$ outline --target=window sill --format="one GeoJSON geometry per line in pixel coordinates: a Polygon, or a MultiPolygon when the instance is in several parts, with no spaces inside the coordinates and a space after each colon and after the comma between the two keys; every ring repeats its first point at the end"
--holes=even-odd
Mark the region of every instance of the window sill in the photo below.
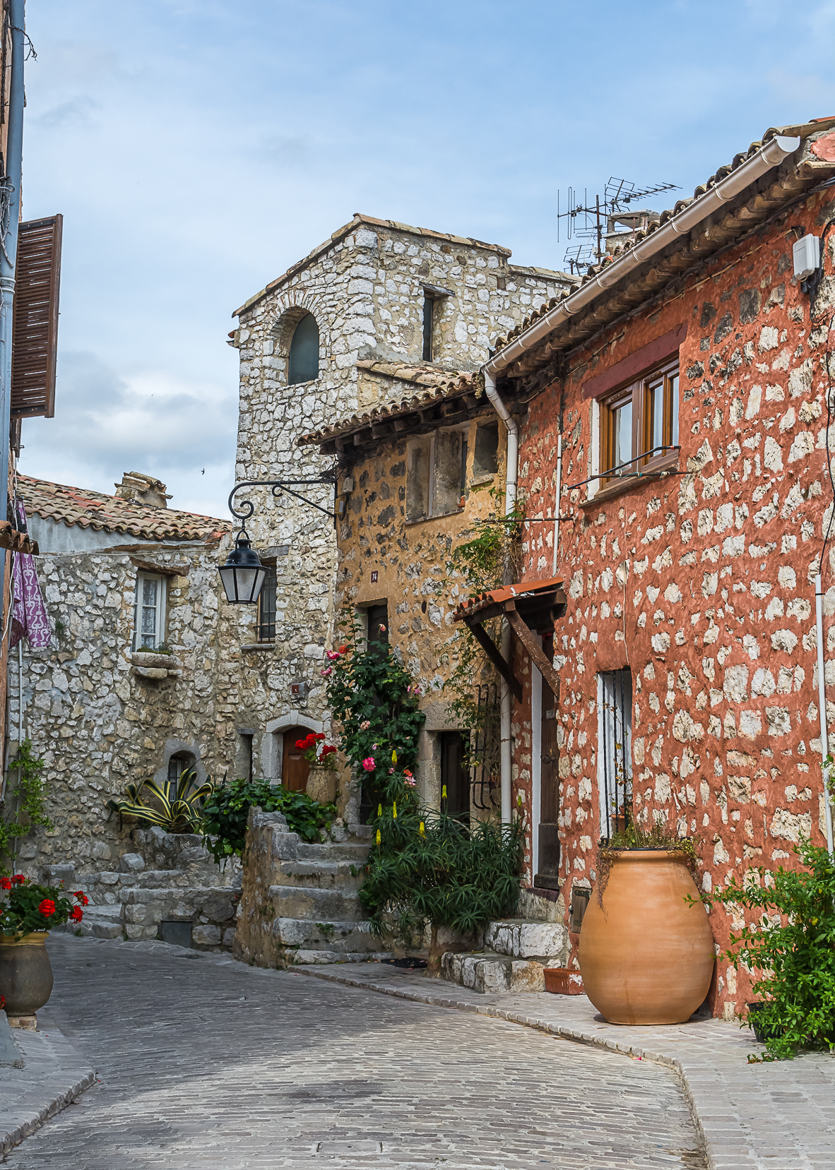
{"type": "Polygon", "coordinates": [[[257,642],[241,644],[241,652],[257,652],[274,651],[276,643],[272,641],[257,642]]]}
{"type": "Polygon", "coordinates": [[[180,678],[183,672],[181,661],[172,654],[166,654],[153,651],[133,651],[131,655],[131,668],[133,673],[141,678],[152,681],[161,681],[168,678],[180,678]]]}
{"type": "Polygon", "coordinates": [[[459,507],[451,511],[412,519],[406,519],[403,525],[408,527],[431,522],[461,515],[464,511],[464,507],[459,507]]]}
{"type": "Polygon", "coordinates": [[[678,460],[676,459],[663,465],[644,470],[640,475],[633,475],[621,477],[601,488],[591,497],[580,502],[578,506],[583,510],[589,510],[612,499],[636,490],[648,482],[656,482],[677,471],[678,467],[678,460]]]}

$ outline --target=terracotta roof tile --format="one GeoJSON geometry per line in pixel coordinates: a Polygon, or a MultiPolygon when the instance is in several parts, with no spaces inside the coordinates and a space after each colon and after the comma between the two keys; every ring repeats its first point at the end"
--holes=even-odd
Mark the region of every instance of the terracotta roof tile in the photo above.
{"type": "Polygon", "coordinates": [[[539,594],[546,594],[559,588],[564,583],[561,576],[537,580],[527,580],[474,595],[462,602],[454,612],[455,619],[462,620],[491,606],[499,605],[510,600],[535,597],[539,594]]]}
{"type": "Polygon", "coordinates": [[[28,514],[58,521],[66,525],[114,533],[121,533],[149,540],[217,540],[232,528],[230,522],[211,517],[141,503],[81,488],[41,480],[18,474],[16,478],[18,496],[22,498],[28,514]]]}

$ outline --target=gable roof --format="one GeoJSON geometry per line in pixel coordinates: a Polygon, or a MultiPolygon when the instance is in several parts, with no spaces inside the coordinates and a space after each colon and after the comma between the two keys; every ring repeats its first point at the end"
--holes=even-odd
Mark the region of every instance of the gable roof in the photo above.
{"type": "MultiPolygon", "coordinates": [[[[512,254],[509,248],[475,239],[406,224],[398,221],[378,218],[356,212],[348,223],[344,224],[302,258],[248,299],[232,313],[232,317],[238,317],[337,244],[355,229],[363,225],[434,240],[439,240],[471,248],[483,249],[507,258],[512,254]]],[[[576,278],[566,273],[543,268],[512,265],[513,270],[547,279],[559,280],[572,285],[576,283],[576,278]]]]}
{"type": "Polygon", "coordinates": [[[66,525],[113,533],[122,533],[149,540],[174,541],[218,540],[233,527],[230,522],[197,514],[144,504],[86,489],[40,480],[18,473],[16,477],[17,495],[23,500],[27,514],[57,521],[66,525]]]}
{"type": "Polygon", "coordinates": [[[835,115],[801,124],[770,129],[695,189],[692,197],[681,199],[586,272],[577,287],[553,297],[502,338],[498,337],[485,369],[493,374],[506,371],[524,356],[526,365],[545,365],[555,356],[555,333],[560,332],[559,349],[569,349],[612,319],[648,299],[675,275],[740,237],[803,191],[826,179],[835,169],[830,141],[835,115]],[[548,336],[549,350],[538,358],[531,353],[548,336]],[[828,140],[818,151],[814,140],[823,137],[828,140]],[[701,225],[711,223],[709,232],[701,225]]]}

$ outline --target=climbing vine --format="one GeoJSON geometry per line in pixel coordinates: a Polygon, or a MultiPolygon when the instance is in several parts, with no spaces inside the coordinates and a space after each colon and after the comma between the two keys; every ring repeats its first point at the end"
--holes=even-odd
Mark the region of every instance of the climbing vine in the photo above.
{"type": "Polygon", "coordinates": [[[0,812],[0,863],[8,863],[14,860],[17,840],[27,835],[36,825],[51,829],[52,823],[46,814],[44,792],[45,782],[43,777],[44,761],[33,755],[31,742],[27,739],[21,743],[17,753],[8,766],[7,785],[0,812]]]}

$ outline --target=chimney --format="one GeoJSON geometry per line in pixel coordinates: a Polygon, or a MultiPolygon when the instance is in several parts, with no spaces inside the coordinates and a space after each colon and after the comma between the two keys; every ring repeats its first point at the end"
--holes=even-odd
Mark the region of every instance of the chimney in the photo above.
{"type": "Polygon", "coordinates": [[[634,243],[639,232],[646,230],[660,221],[660,212],[644,209],[637,209],[610,213],[607,217],[607,228],[604,234],[604,244],[606,252],[611,254],[616,248],[634,243]]]}
{"type": "Polygon", "coordinates": [[[139,472],[124,472],[121,483],[114,484],[116,497],[147,506],[167,508],[167,500],[172,497],[166,493],[166,486],[162,481],[139,472]]]}

